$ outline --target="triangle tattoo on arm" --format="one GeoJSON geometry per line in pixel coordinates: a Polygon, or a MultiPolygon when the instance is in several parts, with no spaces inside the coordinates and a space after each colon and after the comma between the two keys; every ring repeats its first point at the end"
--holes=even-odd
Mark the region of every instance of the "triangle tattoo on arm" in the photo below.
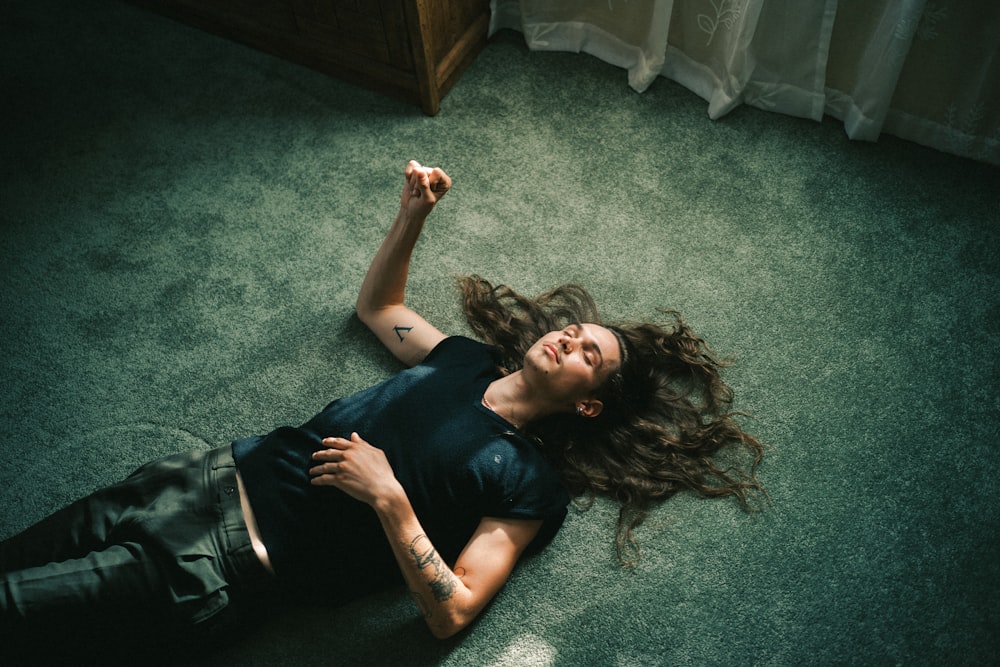
{"type": "Polygon", "coordinates": [[[404,341],[404,333],[408,333],[408,332],[412,331],[413,327],[408,327],[394,326],[393,329],[396,334],[399,338],[399,341],[402,342],[404,341]]]}

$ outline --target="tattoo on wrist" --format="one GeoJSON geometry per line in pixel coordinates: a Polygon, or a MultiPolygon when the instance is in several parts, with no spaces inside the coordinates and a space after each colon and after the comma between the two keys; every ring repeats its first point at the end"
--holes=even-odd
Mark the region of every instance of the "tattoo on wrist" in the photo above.
{"type": "MultiPolygon", "coordinates": [[[[413,556],[416,566],[422,571],[429,567],[433,568],[433,576],[427,583],[435,600],[439,602],[447,601],[454,595],[457,585],[454,575],[436,552],[426,535],[421,534],[412,540],[409,546],[409,553],[413,556]]],[[[425,616],[429,614],[425,611],[425,616]]]]}
{"type": "Polygon", "coordinates": [[[403,342],[405,338],[404,334],[408,333],[412,331],[413,327],[403,327],[398,325],[393,327],[393,331],[395,332],[398,337],[400,342],[403,342]]]}

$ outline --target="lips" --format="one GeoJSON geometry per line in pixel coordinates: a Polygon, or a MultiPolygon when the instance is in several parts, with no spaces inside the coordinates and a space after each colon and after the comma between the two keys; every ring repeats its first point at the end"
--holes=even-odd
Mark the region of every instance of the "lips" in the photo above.
{"type": "Polygon", "coordinates": [[[553,345],[549,344],[544,344],[543,348],[546,352],[554,361],[559,362],[558,349],[553,345]]]}

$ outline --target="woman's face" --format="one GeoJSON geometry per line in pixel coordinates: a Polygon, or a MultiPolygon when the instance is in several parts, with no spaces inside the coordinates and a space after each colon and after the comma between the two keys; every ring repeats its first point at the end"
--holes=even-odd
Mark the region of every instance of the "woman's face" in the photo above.
{"type": "Polygon", "coordinates": [[[544,386],[554,401],[572,403],[590,398],[603,383],[621,364],[621,353],[617,337],[607,328],[594,324],[573,324],[560,331],[553,331],[541,337],[528,351],[525,357],[524,370],[532,376],[540,386],[544,386]]]}

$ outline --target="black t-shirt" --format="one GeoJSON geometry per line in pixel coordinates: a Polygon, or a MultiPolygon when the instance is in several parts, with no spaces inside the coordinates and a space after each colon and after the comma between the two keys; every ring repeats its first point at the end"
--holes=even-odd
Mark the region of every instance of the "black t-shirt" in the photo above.
{"type": "Polygon", "coordinates": [[[440,342],[422,363],[368,389],[334,402],[300,428],[282,427],[268,434],[234,441],[233,451],[259,525],[260,531],[279,580],[305,592],[319,576],[325,580],[323,596],[332,596],[337,603],[403,581],[387,539],[372,508],[337,489],[310,485],[311,454],[322,448],[321,439],[332,436],[348,438],[353,431],[384,452],[430,540],[445,561],[452,565],[484,517],[546,520],[535,546],[551,538],[563,521],[569,499],[558,476],[535,445],[518,434],[507,421],[481,405],[486,386],[498,377],[492,348],[467,338],[453,337],[440,342]]]}

